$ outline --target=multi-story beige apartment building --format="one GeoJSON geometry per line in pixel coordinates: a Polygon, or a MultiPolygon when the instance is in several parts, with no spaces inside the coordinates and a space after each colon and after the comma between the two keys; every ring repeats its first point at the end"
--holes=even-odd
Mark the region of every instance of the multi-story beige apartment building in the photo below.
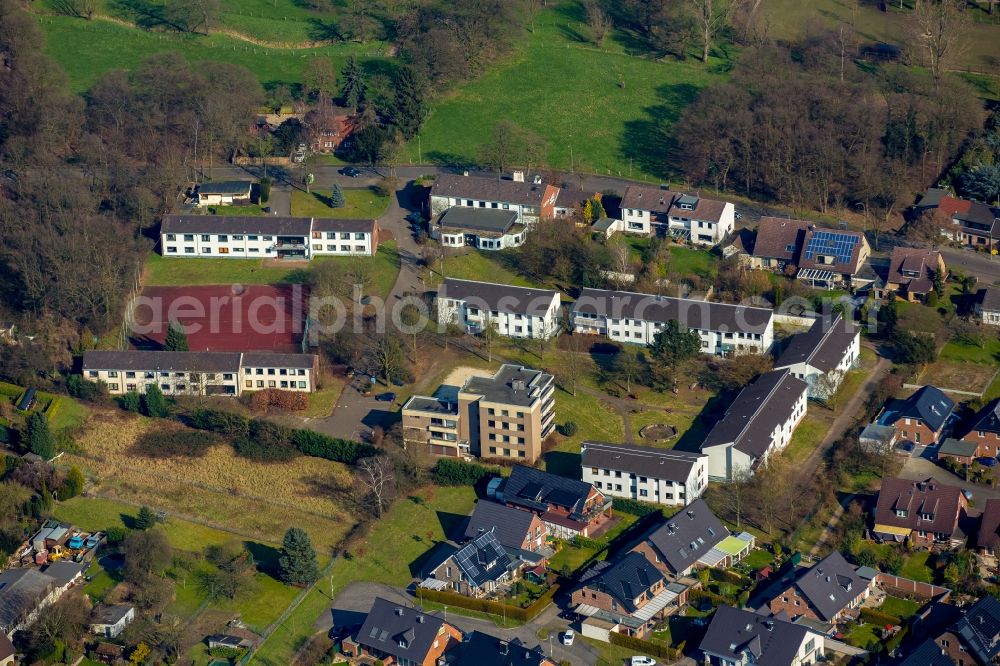
{"type": "Polygon", "coordinates": [[[554,380],[551,374],[514,365],[503,365],[494,375],[470,377],[461,388],[441,386],[434,397],[413,396],[404,404],[402,412],[403,436],[407,444],[421,446],[434,455],[453,456],[474,456],[490,458],[507,458],[531,463],[541,455],[542,442],[554,428],[554,380]]]}

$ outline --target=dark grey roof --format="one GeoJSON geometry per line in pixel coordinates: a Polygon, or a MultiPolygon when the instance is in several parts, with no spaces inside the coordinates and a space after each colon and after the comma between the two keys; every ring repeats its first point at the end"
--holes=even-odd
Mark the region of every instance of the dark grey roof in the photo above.
{"type": "Polygon", "coordinates": [[[754,663],[760,666],[788,666],[794,662],[798,650],[808,634],[808,630],[805,626],[794,624],[789,621],[727,606],[720,606],[716,611],[699,646],[701,650],[737,663],[754,663]],[[747,653],[753,657],[747,659],[747,653]]]}
{"type": "Polygon", "coordinates": [[[621,209],[629,209],[644,210],[659,213],[667,213],[673,202],[675,193],[665,189],[646,186],[631,185],[626,188],[620,205],[621,209]]]}
{"type": "Polygon", "coordinates": [[[361,645],[395,657],[400,660],[409,659],[422,664],[445,622],[439,618],[382,598],[376,597],[363,625],[357,634],[356,641],[361,645]]]}
{"type": "Polygon", "coordinates": [[[82,563],[78,563],[66,560],[61,560],[47,565],[41,572],[49,576],[54,580],[56,586],[61,588],[68,585],[81,575],[86,564],[82,563]]]}
{"type": "Polygon", "coordinates": [[[370,219],[347,219],[325,218],[312,218],[312,230],[323,232],[351,232],[374,233],[375,221],[370,219]]]}
{"type": "Polygon", "coordinates": [[[466,539],[471,539],[484,532],[492,531],[497,540],[502,546],[520,549],[528,536],[531,524],[535,516],[532,512],[504,505],[499,503],[486,500],[479,500],[476,505],[467,527],[464,535],[466,539]]]}
{"type": "Polygon", "coordinates": [[[559,291],[530,288],[517,286],[452,278],[446,278],[438,290],[438,297],[465,301],[468,305],[489,311],[535,316],[544,316],[554,301],[560,301],[559,291]]]}
{"type": "Polygon", "coordinates": [[[950,455],[966,457],[974,457],[978,448],[978,444],[964,440],[960,440],[953,438],[946,438],[940,446],[938,450],[938,455],[950,455]]]}
{"type": "Polygon", "coordinates": [[[517,220],[517,213],[512,210],[493,209],[458,206],[447,209],[439,219],[438,224],[443,227],[466,230],[483,231],[498,234],[504,234],[513,227],[517,220]]]}
{"type": "Polygon", "coordinates": [[[165,215],[162,220],[161,233],[190,234],[243,234],[309,236],[312,225],[312,219],[307,217],[255,216],[171,215],[165,215]]]}
{"type": "Polygon", "coordinates": [[[582,466],[616,470],[654,478],[685,482],[688,478],[693,467],[701,460],[705,458],[703,454],[667,449],[592,441],[584,441],[581,448],[582,466]]]}
{"type": "Polygon", "coordinates": [[[859,440],[881,443],[886,443],[892,440],[895,435],[896,431],[893,426],[887,426],[876,424],[868,424],[862,431],[859,436],[859,440]]]}
{"type": "Polygon", "coordinates": [[[439,414],[457,416],[458,412],[457,402],[444,400],[434,397],[414,395],[409,398],[403,407],[404,410],[410,409],[439,414]]]}
{"type": "Polygon", "coordinates": [[[253,184],[249,181],[220,181],[218,182],[211,182],[203,183],[198,186],[198,193],[202,195],[210,194],[213,195],[230,195],[249,194],[253,184]]]}
{"type": "Polygon", "coordinates": [[[571,479],[521,465],[515,465],[505,484],[503,491],[504,501],[510,503],[540,511],[545,511],[550,503],[569,508],[571,512],[579,512],[583,510],[587,498],[593,489],[592,485],[581,480],[571,479]]]}
{"type": "Polygon", "coordinates": [[[929,188],[926,192],[922,193],[916,205],[919,208],[933,208],[938,207],[943,196],[949,196],[949,192],[947,190],[939,188],[929,188]]]}
{"type": "Polygon", "coordinates": [[[239,371],[241,356],[240,352],[188,352],[166,351],[112,351],[95,350],[84,352],[83,370],[154,371],[191,372],[214,372],[235,373],[239,371]]]}
{"type": "Polygon", "coordinates": [[[918,390],[908,398],[895,404],[898,411],[897,419],[900,417],[919,418],[932,430],[936,432],[940,430],[954,410],[955,403],[937,387],[926,385],[918,390]]]}
{"type": "Polygon", "coordinates": [[[431,190],[431,196],[438,196],[458,198],[469,198],[478,200],[513,203],[523,205],[538,206],[542,204],[546,190],[549,186],[544,183],[538,184],[531,182],[517,182],[512,180],[448,174],[441,174],[436,178],[431,190]]]}
{"type": "Polygon", "coordinates": [[[560,188],[556,201],[556,206],[563,208],[572,208],[578,206],[583,206],[588,199],[595,197],[596,192],[590,192],[578,189],[564,188],[560,188]]]}
{"type": "Polygon", "coordinates": [[[14,568],[0,573],[0,629],[5,633],[18,624],[32,612],[40,601],[56,586],[55,581],[52,577],[33,568],[14,568]]]}
{"type": "Polygon", "coordinates": [[[530,648],[515,637],[507,641],[479,631],[475,631],[470,634],[466,634],[463,641],[443,655],[443,663],[449,666],[541,666],[547,659],[541,646],[530,648]]]}
{"type": "Polygon", "coordinates": [[[278,353],[272,352],[244,352],[242,356],[242,365],[248,367],[264,367],[308,369],[314,367],[317,358],[311,354],[278,353]]]}
{"type": "Polygon", "coordinates": [[[481,587],[489,581],[498,581],[507,573],[517,568],[517,564],[499,542],[491,530],[475,536],[470,542],[456,551],[452,556],[457,566],[461,569],[469,583],[477,587],[481,587]]]}
{"type": "Polygon", "coordinates": [[[820,562],[798,574],[795,583],[801,593],[816,610],[822,620],[829,622],[867,588],[867,582],[857,575],[855,568],[844,559],[840,552],[835,550],[820,562]]]}
{"type": "Polygon", "coordinates": [[[685,571],[716,545],[731,534],[702,499],[697,499],[669,519],[649,535],[648,539],[659,553],[660,557],[673,572],[685,571]]]}
{"type": "Polygon", "coordinates": [[[859,335],[859,330],[853,323],[844,321],[839,314],[831,321],[826,317],[821,317],[816,320],[807,332],[794,335],[775,364],[778,369],[801,363],[805,363],[827,373],[840,365],[854,341],[859,335]]]}
{"type": "Polygon", "coordinates": [[[553,381],[552,375],[536,370],[504,363],[492,377],[484,377],[474,376],[469,378],[461,389],[461,393],[468,393],[482,396],[485,400],[517,406],[529,407],[539,399],[541,394],[553,381]]]}
{"type": "Polygon", "coordinates": [[[586,580],[584,586],[590,589],[604,592],[615,598],[630,615],[638,609],[635,599],[659,582],[665,582],[662,574],[643,554],[633,551],[624,556],[617,562],[603,569],[597,574],[586,580]]]}
{"type": "Polygon", "coordinates": [[[933,639],[929,638],[922,643],[908,656],[899,662],[899,666],[954,666],[953,662],[946,654],[943,649],[936,644],[933,639]]]}
{"type": "Polygon", "coordinates": [[[593,314],[614,319],[637,319],[663,323],[674,320],[691,329],[731,332],[764,333],[772,320],[773,311],[769,309],[676,298],[629,292],[584,288],[572,311],[588,314],[593,314]]]}
{"type": "Polygon", "coordinates": [[[984,596],[975,603],[955,625],[952,630],[962,641],[980,664],[992,664],[1000,653],[1000,601],[991,596],[984,596]]]}
{"type": "Polygon", "coordinates": [[[966,434],[979,431],[993,433],[1000,433],[1000,398],[991,401],[985,406],[972,418],[971,425],[967,430],[966,434]]]}
{"type": "Polygon", "coordinates": [[[788,370],[774,370],[761,376],[737,395],[723,417],[717,422],[701,444],[701,450],[715,446],[732,443],[736,449],[758,460],[762,458],[771,445],[774,429],[787,421],[796,401],[807,389],[806,384],[791,375],[788,370]]]}
{"type": "Polygon", "coordinates": [[[101,605],[95,608],[90,619],[90,624],[103,624],[114,625],[123,620],[134,607],[127,604],[117,604],[115,605],[101,605]]]}
{"type": "Polygon", "coordinates": [[[1000,289],[996,288],[986,288],[980,290],[977,295],[979,305],[983,311],[990,312],[996,312],[1000,311],[1000,289]]]}

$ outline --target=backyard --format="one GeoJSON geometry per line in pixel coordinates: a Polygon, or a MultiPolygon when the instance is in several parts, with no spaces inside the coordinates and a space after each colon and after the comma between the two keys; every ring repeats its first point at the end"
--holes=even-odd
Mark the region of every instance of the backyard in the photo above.
{"type": "MultiPolygon", "coordinates": [[[[84,405],[66,396],[53,394],[47,392],[37,391],[33,411],[41,410],[47,417],[51,429],[57,434],[71,431],[84,423],[90,414],[89,409],[84,405]]],[[[16,405],[25,394],[26,388],[0,381],[0,399],[12,405],[16,405]]],[[[15,413],[13,424],[18,425],[22,417],[26,418],[28,413],[15,413]]],[[[0,426],[7,425],[4,419],[0,417],[0,426]]]]}
{"type": "Polygon", "coordinates": [[[294,216],[321,218],[354,219],[375,219],[382,216],[389,205],[389,195],[377,191],[373,188],[344,188],[344,205],[336,208],[331,206],[330,194],[328,190],[322,192],[315,190],[308,192],[297,189],[292,189],[291,200],[291,211],[294,216]]]}

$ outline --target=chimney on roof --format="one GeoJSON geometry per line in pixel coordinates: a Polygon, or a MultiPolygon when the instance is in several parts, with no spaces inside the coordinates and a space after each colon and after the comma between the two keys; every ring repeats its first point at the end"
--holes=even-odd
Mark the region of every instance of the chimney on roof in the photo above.
{"type": "Polygon", "coordinates": [[[515,182],[519,182],[523,183],[525,179],[524,178],[525,175],[523,171],[519,170],[512,171],[512,180],[515,182]]]}
{"type": "Polygon", "coordinates": [[[425,619],[423,615],[417,615],[416,618],[417,623],[421,623],[420,624],[424,623],[425,619]]]}
{"type": "Polygon", "coordinates": [[[498,641],[498,650],[501,655],[507,655],[509,646],[508,642],[504,641],[498,641]]]}
{"type": "Polygon", "coordinates": [[[773,620],[766,620],[764,624],[768,631],[773,631],[774,625],[774,624],[773,620]]]}
{"type": "Polygon", "coordinates": [[[514,380],[511,384],[513,390],[515,391],[526,390],[527,387],[525,382],[522,380],[514,380]]]}

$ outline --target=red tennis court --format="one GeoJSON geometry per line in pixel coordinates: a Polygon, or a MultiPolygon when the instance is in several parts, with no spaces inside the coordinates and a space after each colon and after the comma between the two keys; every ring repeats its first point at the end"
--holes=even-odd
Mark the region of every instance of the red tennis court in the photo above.
{"type": "Polygon", "coordinates": [[[160,347],[164,342],[171,321],[184,326],[190,351],[252,351],[299,352],[307,307],[307,289],[302,285],[268,285],[234,286],[146,287],[129,308],[132,341],[139,347],[160,347]]]}

